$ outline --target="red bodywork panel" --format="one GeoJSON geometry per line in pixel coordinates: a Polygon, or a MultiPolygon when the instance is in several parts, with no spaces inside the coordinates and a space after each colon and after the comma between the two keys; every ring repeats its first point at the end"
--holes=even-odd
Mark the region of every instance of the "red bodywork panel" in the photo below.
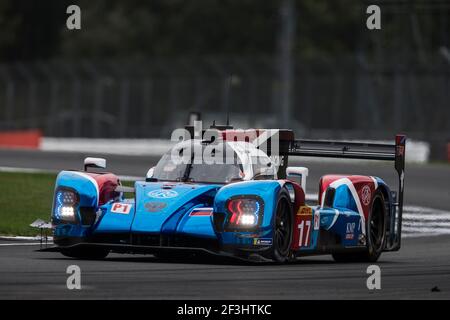
{"type": "Polygon", "coordinates": [[[292,239],[291,245],[291,249],[295,251],[299,249],[299,247],[304,246],[309,246],[311,241],[311,233],[313,225],[313,220],[312,209],[305,206],[305,193],[301,186],[297,183],[293,181],[289,180],[281,180],[282,184],[288,183],[293,186],[295,194],[295,201],[293,207],[294,219],[292,239]],[[304,227],[304,231],[300,232],[297,226],[302,223],[303,221],[304,227]]]}
{"type": "Polygon", "coordinates": [[[297,212],[300,207],[305,205],[305,195],[304,191],[298,183],[290,180],[284,179],[286,180],[280,180],[283,186],[286,183],[288,183],[293,186],[295,194],[295,200],[293,208],[294,214],[297,212]]]}
{"type": "Polygon", "coordinates": [[[366,219],[368,218],[369,212],[372,204],[372,200],[377,187],[375,178],[370,176],[352,175],[327,175],[320,178],[319,191],[319,196],[318,200],[320,205],[321,203],[323,194],[326,190],[331,184],[338,185],[346,184],[350,183],[352,185],[349,186],[350,190],[355,190],[357,197],[354,202],[360,203],[362,211],[366,219]]]}
{"type": "Polygon", "coordinates": [[[118,195],[115,190],[119,183],[119,178],[115,174],[109,173],[102,174],[94,173],[90,173],[86,172],[86,174],[90,176],[96,180],[98,186],[99,192],[99,206],[104,204],[118,195]]]}
{"type": "Polygon", "coordinates": [[[291,246],[292,250],[296,251],[303,247],[308,247],[311,245],[312,231],[316,222],[316,218],[313,214],[312,208],[308,206],[301,206],[295,214],[294,223],[293,236],[291,246]]]}

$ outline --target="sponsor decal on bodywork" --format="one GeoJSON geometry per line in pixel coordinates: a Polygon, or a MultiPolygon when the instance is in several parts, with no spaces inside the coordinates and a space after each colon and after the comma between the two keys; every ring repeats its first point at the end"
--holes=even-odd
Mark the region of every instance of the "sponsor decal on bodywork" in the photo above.
{"type": "Polygon", "coordinates": [[[311,216],[312,214],[312,208],[307,206],[301,206],[298,211],[297,214],[298,215],[306,215],[311,216]]]}
{"type": "Polygon", "coordinates": [[[319,230],[320,226],[320,212],[319,210],[315,210],[314,213],[314,230],[319,230]]]}
{"type": "Polygon", "coordinates": [[[317,218],[313,216],[313,212],[311,207],[307,206],[301,206],[298,211],[295,220],[295,226],[293,238],[292,249],[296,250],[303,247],[310,247],[311,242],[312,229],[316,223],[312,220],[317,218]]]}
{"type": "Polygon", "coordinates": [[[124,214],[129,214],[130,210],[132,205],[131,204],[123,203],[114,203],[111,208],[111,212],[113,213],[124,214]]]}
{"type": "Polygon", "coordinates": [[[178,194],[176,191],[172,190],[157,189],[157,190],[150,191],[147,195],[152,198],[164,199],[173,198],[179,195],[178,194]]]}
{"type": "Polygon", "coordinates": [[[211,216],[213,209],[208,207],[206,208],[196,208],[191,211],[189,215],[192,216],[211,216]]]}
{"type": "Polygon", "coordinates": [[[346,226],[346,232],[345,239],[348,240],[353,240],[354,238],[355,229],[356,225],[353,221],[352,223],[347,223],[346,226]]]}
{"type": "Polygon", "coordinates": [[[254,239],[253,240],[253,244],[256,245],[272,245],[272,239],[270,238],[256,238],[254,239]]]}
{"type": "Polygon", "coordinates": [[[371,198],[371,189],[369,185],[364,185],[362,189],[361,190],[361,200],[364,205],[367,206],[370,204],[371,198]]]}
{"type": "Polygon", "coordinates": [[[148,212],[157,212],[163,209],[167,206],[167,203],[163,202],[147,202],[146,204],[145,202],[145,207],[148,212]]]}

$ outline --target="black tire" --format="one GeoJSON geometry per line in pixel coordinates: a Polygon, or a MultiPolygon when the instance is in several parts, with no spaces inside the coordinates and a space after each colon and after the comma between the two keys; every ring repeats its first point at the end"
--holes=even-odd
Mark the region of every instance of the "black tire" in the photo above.
{"type": "Polygon", "coordinates": [[[63,249],[61,250],[61,254],[68,257],[86,260],[96,260],[103,259],[109,254],[110,250],[101,248],[70,248],[68,249],[63,249]]]}
{"type": "Polygon", "coordinates": [[[292,237],[293,213],[292,204],[288,193],[286,190],[282,190],[278,197],[274,220],[273,223],[273,244],[268,257],[278,263],[286,263],[290,257],[292,237]]]}
{"type": "Polygon", "coordinates": [[[372,205],[366,225],[366,250],[361,252],[349,253],[333,253],[332,256],[336,262],[376,262],[380,256],[385,246],[386,240],[386,231],[387,219],[385,199],[381,191],[377,191],[373,198],[372,205]]]}

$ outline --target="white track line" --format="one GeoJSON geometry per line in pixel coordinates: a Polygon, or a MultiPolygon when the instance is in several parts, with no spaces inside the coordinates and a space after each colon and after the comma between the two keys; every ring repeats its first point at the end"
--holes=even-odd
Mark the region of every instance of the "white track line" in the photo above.
{"type": "Polygon", "coordinates": [[[441,221],[435,222],[437,221],[421,221],[415,220],[417,221],[402,221],[403,228],[404,227],[428,227],[445,228],[449,228],[450,230],[450,221],[441,222],[441,221]]]}
{"type": "MultiPolygon", "coordinates": [[[[59,172],[59,171],[54,170],[42,169],[32,168],[10,167],[0,166],[0,172],[24,173],[40,173],[55,174],[59,172]]],[[[140,181],[145,180],[145,177],[140,176],[120,175],[117,177],[122,181],[140,181]]]]}
{"type": "Polygon", "coordinates": [[[119,175],[118,178],[122,181],[144,181],[145,179],[145,177],[133,176],[123,175],[119,175]]]}
{"type": "MultiPolygon", "coordinates": [[[[11,240],[15,241],[19,240],[34,241],[40,241],[42,237],[38,236],[0,236],[0,240],[11,240]]],[[[53,237],[49,236],[47,238],[48,241],[53,241],[53,237]]],[[[42,240],[45,241],[45,237],[43,237],[42,240]]]]}
{"type": "Polygon", "coordinates": [[[449,228],[445,229],[438,228],[440,229],[432,228],[421,227],[415,228],[411,227],[409,228],[404,228],[403,227],[402,232],[416,234],[424,233],[435,234],[450,234],[450,230],[449,228]]]}
{"type": "MultiPolygon", "coordinates": [[[[20,242],[16,243],[11,243],[1,244],[0,242],[0,246],[28,246],[37,245],[41,245],[41,243],[23,243],[20,242]]],[[[42,246],[45,246],[45,243],[42,243],[42,246]]],[[[51,243],[46,243],[49,244],[53,244],[51,243]]]]}
{"type": "Polygon", "coordinates": [[[56,173],[59,172],[55,170],[43,169],[31,168],[11,167],[0,166],[0,172],[4,172],[23,173],[56,173]]]}
{"type": "Polygon", "coordinates": [[[429,215],[425,213],[426,214],[404,214],[403,217],[403,221],[417,221],[426,223],[431,221],[432,222],[445,222],[450,221],[450,216],[433,215],[429,215]]]}

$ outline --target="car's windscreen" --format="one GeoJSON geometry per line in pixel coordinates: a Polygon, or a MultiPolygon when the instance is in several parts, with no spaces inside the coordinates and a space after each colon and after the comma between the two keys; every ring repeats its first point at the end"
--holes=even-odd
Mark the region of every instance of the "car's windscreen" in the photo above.
{"type": "Polygon", "coordinates": [[[167,181],[205,182],[206,183],[227,183],[238,180],[242,180],[244,175],[243,172],[242,167],[233,151],[228,150],[227,156],[221,156],[220,159],[216,158],[213,162],[195,160],[192,154],[184,163],[179,161],[181,159],[174,159],[171,150],[163,156],[154,169],[152,177],[158,180],[167,181]]]}
{"type": "Polygon", "coordinates": [[[164,154],[154,169],[153,178],[156,178],[157,180],[170,181],[182,181],[188,165],[182,163],[178,163],[172,160],[171,152],[164,154]]]}
{"type": "Polygon", "coordinates": [[[189,175],[189,181],[197,182],[218,183],[227,183],[238,180],[242,180],[243,174],[240,165],[234,164],[193,164],[190,170],[189,175]]]}

